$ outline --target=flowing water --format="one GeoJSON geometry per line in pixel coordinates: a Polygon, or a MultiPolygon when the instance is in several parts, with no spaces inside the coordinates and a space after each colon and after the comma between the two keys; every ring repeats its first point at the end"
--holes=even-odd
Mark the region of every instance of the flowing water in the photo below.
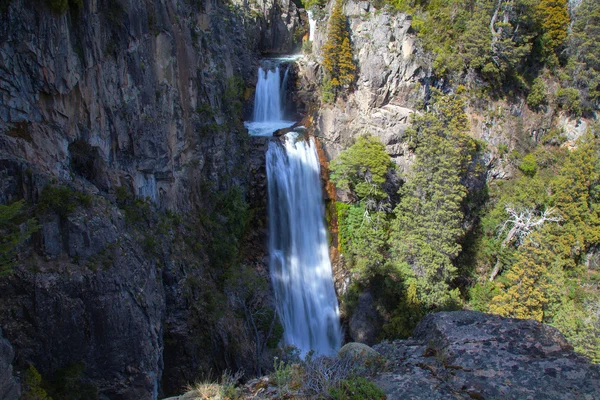
{"type": "Polygon", "coordinates": [[[319,164],[313,138],[310,143],[302,140],[298,142],[295,134],[287,134],[283,146],[277,141],[272,141],[267,152],[267,170],[269,205],[269,233],[270,271],[280,317],[284,330],[284,341],[297,347],[303,355],[311,349],[320,354],[333,354],[338,350],[341,343],[341,333],[337,300],[333,284],[332,270],[329,258],[319,164]]]}
{"type": "MultiPolygon", "coordinates": [[[[306,141],[298,132],[290,132],[283,139],[270,141],[266,157],[269,209],[269,244],[270,272],[280,319],[284,329],[283,342],[296,346],[304,355],[312,349],[318,354],[333,354],[339,349],[342,339],[339,317],[339,312],[328,251],[328,241],[325,221],[323,197],[320,176],[320,166],[314,140],[306,141]]],[[[254,121],[247,123],[251,135],[269,136],[277,129],[291,126],[295,122],[284,120],[283,104],[287,77],[287,68],[281,83],[280,66],[260,70],[255,97],[254,121]]]]}
{"type": "Polygon", "coordinates": [[[255,97],[253,120],[244,123],[252,136],[271,136],[276,130],[291,127],[294,123],[294,121],[285,120],[282,104],[282,99],[283,87],[287,82],[286,78],[288,72],[286,67],[283,83],[281,79],[281,73],[279,65],[271,67],[260,67],[258,73],[258,80],[256,88],[255,97]]]}

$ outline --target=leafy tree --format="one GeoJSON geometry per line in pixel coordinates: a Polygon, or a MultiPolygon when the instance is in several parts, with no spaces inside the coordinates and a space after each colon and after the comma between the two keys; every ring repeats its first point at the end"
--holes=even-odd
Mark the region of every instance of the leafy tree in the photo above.
{"type": "Polygon", "coordinates": [[[527,319],[534,319],[541,322],[544,315],[544,308],[548,301],[547,294],[549,283],[547,277],[548,272],[547,268],[553,254],[546,248],[540,245],[540,239],[537,235],[525,245],[519,259],[504,276],[504,280],[499,283],[500,294],[494,297],[490,306],[490,311],[504,316],[527,319]]]}
{"type": "Polygon", "coordinates": [[[577,9],[574,16],[572,31],[567,40],[567,47],[570,58],[566,70],[567,81],[578,90],[582,93],[583,104],[584,108],[592,108],[597,107],[600,97],[600,3],[595,0],[583,0],[581,4],[577,9]]]}
{"type": "Polygon", "coordinates": [[[405,263],[409,265],[417,284],[418,299],[427,307],[443,306],[451,302],[456,293],[452,294],[449,285],[458,272],[453,262],[461,250],[460,240],[465,231],[462,226],[463,214],[461,206],[467,195],[467,190],[462,180],[475,149],[475,143],[467,136],[468,122],[463,109],[464,103],[459,95],[444,96],[436,92],[433,99],[431,111],[415,118],[410,133],[416,145],[416,160],[409,180],[401,189],[402,198],[396,209],[396,219],[393,224],[393,232],[391,244],[396,264],[405,263]]]}
{"type": "Polygon", "coordinates": [[[343,13],[343,0],[336,0],[330,19],[327,40],[323,46],[323,66],[331,81],[331,85],[335,88],[351,85],[354,80],[356,68],[354,63],[348,23],[346,17],[343,13]]]}
{"type": "Polygon", "coordinates": [[[535,155],[530,153],[524,157],[519,166],[519,169],[526,175],[531,177],[534,176],[537,171],[538,168],[536,159],[535,155]]]}
{"type": "Polygon", "coordinates": [[[382,143],[376,137],[370,136],[360,136],[352,146],[346,150],[341,152],[339,156],[332,161],[330,166],[332,182],[338,187],[350,190],[356,195],[359,200],[365,199],[370,200],[370,199],[379,201],[388,197],[388,195],[383,189],[387,174],[394,166],[382,143]]]}
{"type": "Polygon", "coordinates": [[[9,205],[0,205],[0,277],[6,275],[10,274],[15,263],[15,258],[20,247],[39,227],[34,218],[27,218],[24,208],[25,204],[22,200],[9,205]]]}
{"type": "Polygon", "coordinates": [[[342,251],[350,257],[350,262],[364,277],[374,274],[374,268],[381,266],[385,259],[389,229],[389,217],[388,213],[391,209],[389,195],[384,189],[384,185],[395,167],[381,142],[377,138],[369,136],[360,136],[351,147],[344,151],[330,163],[331,181],[339,188],[349,190],[355,198],[354,204],[337,203],[338,221],[340,232],[340,242],[342,251]]]}
{"type": "Polygon", "coordinates": [[[547,93],[546,85],[542,77],[539,77],[534,80],[529,93],[527,97],[527,103],[529,107],[533,110],[539,110],[541,106],[546,103],[546,91],[547,93]]]}
{"type": "Polygon", "coordinates": [[[563,44],[567,36],[567,32],[570,22],[568,11],[568,4],[567,0],[540,0],[536,8],[543,33],[542,39],[544,46],[553,51],[563,44]]]}
{"type": "Polygon", "coordinates": [[[42,383],[42,378],[40,374],[34,366],[30,365],[25,374],[23,393],[20,400],[52,400],[52,398],[48,396],[47,392],[41,387],[42,383]]]}

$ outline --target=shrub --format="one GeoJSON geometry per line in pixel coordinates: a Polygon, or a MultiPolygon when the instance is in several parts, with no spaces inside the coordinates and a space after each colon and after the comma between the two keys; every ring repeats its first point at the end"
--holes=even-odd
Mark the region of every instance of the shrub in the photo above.
{"type": "Polygon", "coordinates": [[[23,209],[25,203],[21,200],[9,205],[0,205],[0,276],[11,274],[14,260],[22,243],[28,239],[32,233],[39,229],[37,222],[34,218],[27,218],[26,214],[23,209]],[[21,229],[24,224],[25,229],[21,229]]]}
{"type": "Polygon", "coordinates": [[[335,95],[333,90],[333,86],[330,78],[326,76],[323,80],[321,84],[321,99],[323,103],[327,104],[331,104],[333,103],[335,99],[335,95]]]}
{"type": "Polygon", "coordinates": [[[559,107],[576,117],[580,117],[582,113],[582,106],[579,91],[574,88],[560,88],[556,93],[556,100],[559,107]]]}
{"type": "Polygon", "coordinates": [[[526,175],[530,177],[532,177],[536,174],[538,167],[536,158],[534,154],[529,154],[524,157],[519,166],[519,169],[526,175]]]}
{"type": "Polygon", "coordinates": [[[546,86],[544,81],[541,77],[537,77],[534,81],[532,85],[528,96],[527,97],[527,103],[529,107],[533,110],[539,110],[541,106],[546,103],[546,86]]]}
{"type": "Polygon", "coordinates": [[[79,206],[90,207],[92,203],[91,195],[79,192],[66,185],[57,186],[51,185],[47,185],[41,192],[37,205],[37,211],[43,215],[53,211],[63,218],[68,216],[71,213],[79,206]]]}
{"type": "Polygon", "coordinates": [[[42,378],[40,374],[34,366],[31,364],[25,373],[24,382],[23,393],[20,400],[52,400],[52,398],[48,396],[47,392],[41,387],[42,383],[42,378]]]}
{"type": "Polygon", "coordinates": [[[335,400],[377,400],[386,398],[386,394],[378,387],[373,383],[362,377],[354,377],[349,379],[343,380],[335,387],[329,390],[329,396],[335,400]]]}

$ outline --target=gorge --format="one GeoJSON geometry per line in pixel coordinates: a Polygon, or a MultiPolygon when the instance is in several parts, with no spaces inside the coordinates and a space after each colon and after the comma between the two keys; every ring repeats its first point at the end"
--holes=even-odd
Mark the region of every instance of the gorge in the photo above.
{"type": "MultiPolygon", "coordinates": [[[[97,399],[155,399],[179,395],[203,382],[222,382],[239,372],[238,396],[321,396],[346,399],[341,382],[317,392],[309,387],[315,367],[344,364],[337,350],[348,341],[372,345],[377,355],[360,377],[377,384],[389,398],[522,398],[544,394],[549,398],[600,398],[600,286],[598,98],[596,52],[596,2],[561,2],[570,25],[561,44],[545,25],[546,0],[516,3],[477,0],[468,7],[459,2],[305,2],[286,0],[102,0],[96,1],[0,0],[0,398],[97,399]],[[509,238],[506,234],[527,218],[537,221],[542,216],[555,217],[509,238]],[[311,361],[301,360],[283,345],[293,345],[311,361]]],[[[344,385],[365,383],[346,374],[344,385]]]]}

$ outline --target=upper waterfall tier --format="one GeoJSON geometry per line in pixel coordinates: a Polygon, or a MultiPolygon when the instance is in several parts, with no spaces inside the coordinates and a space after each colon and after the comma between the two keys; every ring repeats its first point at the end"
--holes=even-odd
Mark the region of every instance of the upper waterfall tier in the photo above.
{"type": "Polygon", "coordinates": [[[289,72],[289,65],[280,64],[281,61],[276,60],[269,66],[266,65],[259,68],[255,96],[253,120],[245,122],[245,124],[251,136],[270,136],[279,129],[287,128],[293,125],[295,121],[285,120],[285,89],[289,72]]]}

